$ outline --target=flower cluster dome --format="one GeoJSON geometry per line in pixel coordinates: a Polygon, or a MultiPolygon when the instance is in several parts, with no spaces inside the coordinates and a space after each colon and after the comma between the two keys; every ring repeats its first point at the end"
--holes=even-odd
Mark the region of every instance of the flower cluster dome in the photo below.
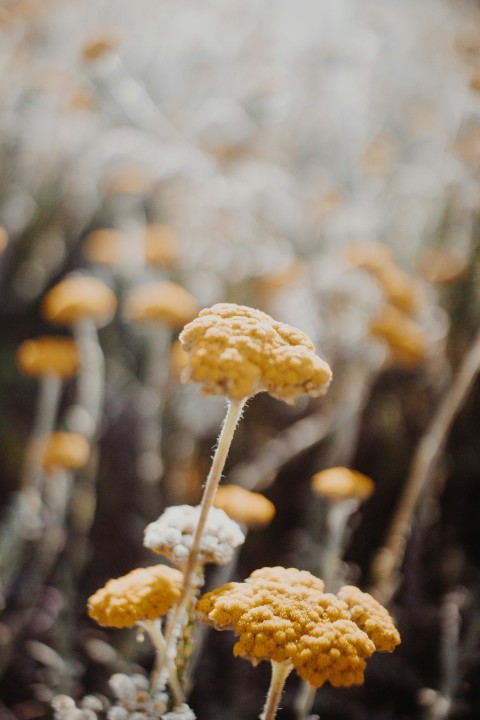
{"type": "MultiPolygon", "coordinates": [[[[157,520],[151,523],[146,527],[144,537],[144,545],[155,552],[164,555],[179,567],[183,567],[189,556],[200,513],[200,506],[179,505],[167,508],[157,520]]],[[[236,548],[243,544],[245,537],[237,523],[228,517],[224,511],[218,508],[211,508],[209,512],[204,533],[200,542],[199,560],[201,564],[211,563],[224,564],[230,561],[236,548]]]]}
{"type": "Polygon", "coordinates": [[[240,401],[263,390],[276,398],[292,404],[302,395],[317,397],[326,393],[332,374],[328,364],[317,355],[313,344],[306,334],[291,326],[274,320],[262,311],[242,305],[221,303],[201,311],[196,319],[186,325],[179,337],[189,356],[188,364],[184,372],[184,379],[200,383],[205,395],[224,395],[233,400],[240,401]]]}
{"type": "Polygon", "coordinates": [[[323,582],[306,571],[276,567],[257,570],[243,583],[231,582],[205,594],[197,603],[197,615],[201,621],[220,630],[232,629],[238,636],[233,653],[248,660],[254,665],[263,660],[292,663],[300,677],[314,687],[319,687],[328,681],[335,686],[346,686],[363,683],[366,661],[376,650],[391,651],[400,641],[400,637],[387,611],[371,596],[357,589],[345,588],[338,596],[323,592],[323,582]]]}

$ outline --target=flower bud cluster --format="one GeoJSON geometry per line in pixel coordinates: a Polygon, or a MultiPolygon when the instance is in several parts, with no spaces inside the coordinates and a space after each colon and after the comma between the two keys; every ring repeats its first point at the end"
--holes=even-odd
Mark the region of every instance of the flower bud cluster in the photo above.
{"type": "MultiPolygon", "coordinates": [[[[180,505],[167,508],[157,520],[146,527],[144,538],[144,545],[155,552],[164,555],[180,568],[184,565],[189,555],[200,512],[200,506],[180,505]]],[[[201,564],[211,563],[218,564],[225,564],[230,561],[236,548],[243,544],[245,537],[238,524],[229,518],[225,512],[218,508],[212,508],[209,512],[205,530],[200,543],[200,552],[199,557],[201,564]]]]}
{"type": "Polygon", "coordinates": [[[122,673],[115,673],[108,682],[115,698],[115,703],[109,707],[105,707],[104,701],[95,696],[86,696],[79,702],[78,706],[72,698],[66,695],[57,695],[51,702],[55,720],[159,720],[195,720],[195,714],[185,703],[171,711],[167,711],[168,703],[168,695],[163,692],[151,694],[149,681],[145,676],[138,674],[129,675],[122,673]]]}

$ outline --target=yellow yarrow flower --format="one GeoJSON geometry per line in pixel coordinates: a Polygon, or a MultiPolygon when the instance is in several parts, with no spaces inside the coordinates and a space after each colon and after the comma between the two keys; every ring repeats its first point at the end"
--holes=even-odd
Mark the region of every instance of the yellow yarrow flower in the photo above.
{"type": "Polygon", "coordinates": [[[119,628],[131,627],[140,621],[157,619],[166,614],[179,598],[181,591],[183,577],[182,572],[162,564],[149,567],[136,569],[121,577],[109,580],[104,587],[98,590],[88,600],[88,615],[100,625],[119,628]]]}
{"type": "Polygon", "coordinates": [[[196,319],[185,326],[179,338],[189,356],[183,379],[200,383],[205,395],[226,395],[230,400],[241,401],[259,392],[265,391],[276,398],[292,404],[302,395],[317,397],[326,393],[332,374],[327,363],[315,354],[314,346],[306,334],[288,325],[274,320],[268,314],[246,306],[227,303],[221,303],[201,311],[196,319]]]}

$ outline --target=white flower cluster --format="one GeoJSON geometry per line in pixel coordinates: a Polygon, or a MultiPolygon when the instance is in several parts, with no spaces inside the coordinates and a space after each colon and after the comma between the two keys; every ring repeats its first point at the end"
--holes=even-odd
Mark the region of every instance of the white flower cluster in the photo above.
{"type": "Polygon", "coordinates": [[[54,715],[54,720],[116,720],[180,720],[195,720],[195,714],[185,703],[174,710],[167,712],[168,698],[166,693],[158,693],[152,696],[150,692],[149,680],[144,676],[139,674],[129,675],[122,673],[117,673],[111,676],[109,683],[116,700],[115,704],[107,708],[101,699],[92,695],[85,696],[78,704],[70,697],[66,695],[58,695],[50,702],[54,715]]]}
{"type": "MultiPolygon", "coordinates": [[[[144,545],[155,552],[164,555],[179,567],[183,566],[187,559],[192,545],[194,532],[197,525],[201,506],[179,505],[167,508],[157,520],[146,527],[144,538],[144,545]]],[[[225,564],[230,561],[236,548],[243,544],[245,537],[238,524],[231,519],[222,509],[212,508],[209,512],[205,530],[200,543],[200,561],[204,564],[208,563],[225,564]]]]}
{"type": "Polygon", "coordinates": [[[51,702],[51,707],[53,711],[55,720],[97,720],[104,710],[104,703],[99,698],[90,695],[83,698],[77,707],[76,702],[69,696],[62,694],[54,697],[51,702]]]}
{"type": "Polygon", "coordinates": [[[163,715],[162,716],[162,720],[196,720],[196,716],[191,709],[187,704],[183,703],[183,704],[174,710],[163,715]]]}

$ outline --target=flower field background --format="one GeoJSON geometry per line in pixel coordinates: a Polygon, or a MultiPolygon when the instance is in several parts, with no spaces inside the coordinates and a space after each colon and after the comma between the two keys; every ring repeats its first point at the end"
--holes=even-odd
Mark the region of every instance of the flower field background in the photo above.
{"type": "MultiPolygon", "coordinates": [[[[206,590],[266,566],[304,569],[320,577],[330,573],[377,596],[394,618],[403,642],[392,655],[376,654],[369,663],[363,686],[348,688],[321,687],[310,711],[324,720],[474,720],[480,713],[480,448],[478,443],[480,343],[479,265],[480,245],[480,16],[477,3],[445,1],[275,0],[139,0],[135,3],[62,0],[5,0],[0,9],[0,398],[0,719],[52,717],[50,702],[57,694],[110,696],[109,678],[116,673],[148,673],[153,665],[153,647],[134,630],[99,627],[87,615],[87,599],[109,580],[154,562],[143,532],[168,506],[199,503],[225,408],[224,397],[202,396],[196,383],[184,381],[186,360],[177,336],[202,308],[225,302],[256,308],[306,333],[334,375],[325,397],[300,397],[292,406],[263,392],[248,402],[227,459],[223,480],[264,495],[275,505],[275,517],[249,532],[232,565],[206,568],[206,590]],[[310,478],[331,467],[349,467],[373,479],[375,489],[341,507],[310,478]],[[74,339],[81,357],[52,375],[32,369],[30,340],[46,336],[74,339]],[[81,295],[94,305],[87,323],[59,315],[52,291],[71,278],[81,282],[81,295]],[[61,461],[38,441],[53,430],[82,438],[61,461]]],[[[198,719],[254,720],[265,698],[270,669],[232,656],[233,635],[203,629],[201,651],[195,659],[189,702],[198,719]]],[[[300,679],[290,676],[277,716],[299,720],[300,679]]]]}

